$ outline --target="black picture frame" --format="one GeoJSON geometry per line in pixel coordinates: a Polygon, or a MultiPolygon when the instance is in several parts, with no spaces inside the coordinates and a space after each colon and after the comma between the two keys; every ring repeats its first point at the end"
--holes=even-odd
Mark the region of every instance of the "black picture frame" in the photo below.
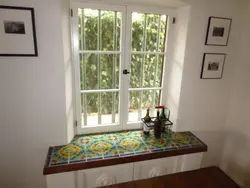
{"type": "Polygon", "coordinates": [[[213,16],[209,17],[209,18],[207,30],[205,42],[205,45],[210,46],[227,46],[228,44],[230,32],[231,31],[232,19],[230,18],[216,17],[213,16]],[[230,24],[228,29],[228,33],[226,41],[226,44],[212,44],[208,43],[209,36],[210,26],[211,28],[211,23],[212,19],[213,19],[229,20],[230,22],[230,24]]]}
{"type": "Polygon", "coordinates": [[[202,66],[201,68],[200,79],[222,79],[223,75],[225,62],[226,58],[226,54],[222,53],[204,53],[203,58],[202,66]],[[223,56],[223,61],[220,63],[222,63],[222,67],[221,72],[219,77],[204,77],[204,73],[205,67],[206,57],[209,55],[213,55],[211,56],[215,55],[219,55],[223,56]]]}
{"type": "Polygon", "coordinates": [[[1,53],[0,51],[0,56],[5,56],[9,57],[13,56],[28,57],[37,57],[38,55],[37,38],[36,33],[35,16],[35,12],[34,8],[28,7],[24,7],[8,6],[0,6],[0,10],[3,9],[21,10],[26,11],[30,11],[31,17],[32,26],[33,38],[34,49],[34,53],[23,54],[7,53],[1,53]]]}

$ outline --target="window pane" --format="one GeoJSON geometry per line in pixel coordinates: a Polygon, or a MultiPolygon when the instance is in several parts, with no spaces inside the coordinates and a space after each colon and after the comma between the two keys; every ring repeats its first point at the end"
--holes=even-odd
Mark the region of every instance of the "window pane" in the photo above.
{"type": "Polygon", "coordinates": [[[131,67],[130,84],[130,88],[142,88],[157,87],[161,87],[162,74],[163,70],[164,55],[144,54],[132,54],[131,59],[131,67]]]}
{"type": "Polygon", "coordinates": [[[81,95],[82,113],[82,118],[83,122],[82,125],[97,125],[98,123],[98,95],[96,92],[95,94],[91,93],[92,94],[83,94],[81,95]]]}
{"type": "Polygon", "coordinates": [[[119,51],[120,49],[120,44],[121,22],[121,13],[116,11],[111,11],[91,9],[78,9],[79,29],[79,49],[82,50],[98,50],[119,51]]]}
{"type": "Polygon", "coordinates": [[[81,109],[82,117],[82,125],[90,125],[107,124],[118,123],[119,121],[118,111],[119,107],[119,93],[117,92],[104,92],[100,93],[96,93],[82,94],[81,97],[82,111],[81,109]]]}
{"type": "Polygon", "coordinates": [[[119,88],[119,77],[120,59],[120,55],[118,54],[80,54],[80,72],[81,90],[85,90],[106,89],[115,89],[119,88]]]}
{"type": "Polygon", "coordinates": [[[132,51],[139,51],[164,52],[165,41],[166,35],[167,17],[166,15],[150,14],[144,14],[135,12],[133,13],[132,14],[132,51]]]}
{"type": "Polygon", "coordinates": [[[145,14],[138,13],[134,12],[133,14],[132,12],[132,51],[143,51],[143,44],[144,28],[145,18],[145,14]]]}
{"type": "Polygon", "coordinates": [[[147,108],[150,108],[151,110],[151,116],[155,116],[154,110],[153,109],[155,106],[160,104],[160,90],[150,90],[146,91],[130,91],[129,94],[129,112],[128,121],[131,122],[140,121],[140,119],[144,117],[146,113],[147,108]]]}
{"type": "Polygon", "coordinates": [[[118,92],[105,92],[101,94],[101,106],[102,120],[102,124],[105,124],[118,123],[118,112],[119,100],[119,96],[118,92]]]}

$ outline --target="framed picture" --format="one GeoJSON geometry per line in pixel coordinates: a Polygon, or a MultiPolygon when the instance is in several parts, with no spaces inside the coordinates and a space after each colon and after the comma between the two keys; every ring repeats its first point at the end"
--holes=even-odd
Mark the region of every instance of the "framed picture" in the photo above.
{"type": "Polygon", "coordinates": [[[203,58],[203,62],[202,67],[201,74],[200,78],[203,79],[220,79],[222,78],[224,66],[226,54],[212,53],[205,53],[203,58]]]}
{"type": "Polygon", "coordinates": [[[34,8],[16,7],[4,6],[0,6],[0,56],[38,56],[37,43],[36,36],[35,23],[34,8]]]}
{"type": "Polygon", "coordinates": [[[205,45],[221,46],[227,46],[230,32],[232,19],[226,18],[210,17],[209,20],[206,39],[205,45]]]}

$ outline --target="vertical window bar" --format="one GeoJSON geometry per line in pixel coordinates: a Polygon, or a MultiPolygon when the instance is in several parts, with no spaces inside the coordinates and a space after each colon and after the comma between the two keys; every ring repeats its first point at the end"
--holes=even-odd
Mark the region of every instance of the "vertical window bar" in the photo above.
{"type": "MultiPolygon", "coordinates": [[[[157,39],[157,52],[159,52],[160,43],[160,39],[161,23],[161,16],[160,14],[158,20],[158,24],[157,39]]],[[[159,54],[156,55],[156,60],[154,68],[154,87],[156,87],[156,78],[158,71],[159,58],[159,54]]],[[[153,93],[153,106],[155,106],[156,90],[154,90],[153,93]]]]}
{"type": "MultiPolygon", "coordinates": [[[[144,21],[143,36],[143,51],[146,51],[146,41],[147,35],[146,31],[147,23],[147,14],[143,14],[145,15],[144,21]]],[[[144,54],[143,57],[141,64],[141,73],[140,71],[141,78],[140,83],[140,87],[143,88],[144,74],[144,67],[146,56],[146,54],[144,54]]],[[[141,90],[139,93],[139,103],[138,108],[139,106],[138,113],[138,121],[140,121],[142,114],[142,97],[143,93],[141,90]]]]}
{"type": "MultiPolygon", "coordinates": [[[[97,42],[98,50],[101,50],[101,10],[98,10],[98,35],[97,39],[98,38],[97,42]]],[[[98,54],[98,59],[97,66],[98,72],[97,70],[98,78],[98,89],[101,89],[101,75],[100,66],[101,60],[101,56],[102,55],[98,54]]],[[[98,93],[98,124],[101,124],[101,115],[102,111],[101,106],[101,93],[98,93]]]]}
{"type": "MultiPolygon", "coordinates": [[[[85,35],[84,28],[85,30],[85,24],[84,9],[81,9],[81,46],[82,50],[84,50],[86,46],[85,35]]],[[[82,78],[81,82],[82,80],[82,88],[83,90],[86,89],[86,62],[85,55],[82,54],[81,56],[82,58],[82,69],[81,74],[82,78]]],[[[84,126],[87,125],[87,99],[86,94],[83,94],[82,99],[83,102],[82,103],[83,112],[84,120],[84,126]]]]}
{"type": "MultiPolygon", "coordinates": [[[[169,19],[167,15],[166,17],[166,21],[165,22],[166,24],[164,30],[165,28],[164,34],[165,32],[164,39],[164,43],[163,48],[164,46],[163,50],[165,53],[166,48],[166,44],[167,34],[168,20],[169,19]]],[[[161,61],[162,65],[162,70],[163,70],[165,70],[164,69],[165,55],[163,59],[162,57],[162,63],[161,61]]],[[[162,85],[163,79],[163,71],[161,72],[161,79],[162,77],[160,85],[162,85]]],[[[159,96],[161,96],[162,90],[159,91],[159,96]]],[[[159,101],[157,102],[160,102],[160,98],[162,97],[159,97],[159,101]]]]}
{"type": "MultiPolygon", "coordinates": [[[[113,50],[116,51],[117,49],[117,11],[115,11],[114,14],[114,29],[113,27],[114,32],[112,33],[114,33],[113,37],[114,45],[113,50]]],[[[113,88],[116,88],[116,69],[115,71],[117,60],[116,55],[113,55],[113,66],[112,77],[112,81],[113,85],[112,83],[113,88]]],[[[115,94],[116,93],[112,92],[112,123],[115,123],[115,115],[116,99],[115,94]]]]}

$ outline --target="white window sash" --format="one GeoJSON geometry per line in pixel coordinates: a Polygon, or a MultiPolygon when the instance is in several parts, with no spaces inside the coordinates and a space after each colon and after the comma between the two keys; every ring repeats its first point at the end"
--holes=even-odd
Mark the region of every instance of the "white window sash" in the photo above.
{"type": "Polygon", "coordinates": [[[163,9],[150,7],[138,6],[119,6],[107,4],[91,3],[72,2],[71,5],[73,12],[74,18],[73,16],[71,24],[72,30],[72,39],[73,43],[72,48],[73,54],[74,70],[75,78],[74,76],[75,92],[75,118],[78,123],[78,125],[76,129],[76,133],[79,134],[97,132],[117,131],[124,129],[131,129],[140,128],[141,125],[140,122],[128,122],[128,111],[129,95],[129,91],[137,91],[156,90],[160,90],[162,94],[160,100],[163,101],[162,97],[167,93],[164,86],[166,81],[165,76],[167,67],[166,62],[168,62],[167,49],[170,44],[171,34],[170,29],[172,24],[168,21],[168,30],[167,32],[168,36],[165,43],[165,52],[151,52],[137,51],[135,52],[131,51],[131,38],[132,12],[152,13],[157,14],[166,14],[169,18],[169,20],[172,20],[174,13],[174,9],[163,9]],[[120,51],[116,51],[86,50],[79,51],[78,21],[78,8],[85,8],[107,10],[113,11],[117,11],[121,12],[122,17],[121,24],[121,42],[120,51]],[[79,53],[86,54],[120,54],[120,66],[119,89],[91,90],[80,90],[80,70],[79,53]],[[120,97],[119,110],[119,124],[110,124],[94,126],[89,126],[81,127],[81,102],[80,93],[99,93],[101,92],[119,92],[120,97]],[[163,67],[163,78],[162,87],[156,88],[129,88],[129,75],[123,75],[121,71],[125,69],[130,70],[131,54],[157,54],[165,56],[165,61],[163,67]]]}

